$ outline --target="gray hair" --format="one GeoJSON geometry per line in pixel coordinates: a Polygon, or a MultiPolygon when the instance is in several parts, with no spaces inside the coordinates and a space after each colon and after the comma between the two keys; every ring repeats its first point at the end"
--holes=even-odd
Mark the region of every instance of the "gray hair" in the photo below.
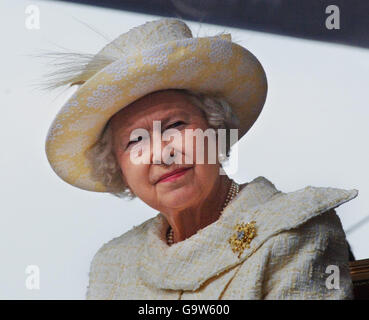
{"type": "MultiPolygon", "coordinates": [[[[86,155],[91,164],[92,170],[91,174],[92,178],[102,183],[107,189],[107,191],[116,196],[122,198],[134,199],[136,197],[131,190],[125,181],[122,171],[116,159],[113,148],[113,137],[111,125],[109,120],[105,127],[99,140],[87,151],[86,155]]],[[[193,104],[197,106],[202,110],[207,121],[210,127],[216,129],[226,129],[227,142],[229,140],[229,129],[239,128],[239,120],[226,100],[221,97],[212,96],[191,90],[183,89],[166,89],[185,93],[193,104]]],[[[228,160],[230,149],[229,143],[226,143],[226,154],[218,153],[218,158],[221,165],[228,160]]]]}

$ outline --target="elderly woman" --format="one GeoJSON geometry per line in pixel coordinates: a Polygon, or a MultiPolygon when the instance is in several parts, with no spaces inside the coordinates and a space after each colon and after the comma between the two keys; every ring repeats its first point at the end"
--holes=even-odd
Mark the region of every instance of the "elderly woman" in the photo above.
{"type": "Polygon", "coordinates": [[[239,139],[247,132],[260,114],[266,96],[267,86],[264,71],[257,59],[246,49],[232,42],[229,34],[194,39],[186,24],[176,19],[160,19],[131,29],[106,46],[84,66],[79,74],[67,77],[57,83],[82,85],[59,112],[50,129],[46,145],[47,156],[55,172],[67,182],[82,189],[99,192],[109,192],[120,197],[139,198],[158,212],[156,216],[103,245],[92,259],[87,299],[352,299],[352,286],[348,266],[348,250],[344,232],[334,208],[356,197],[358,191],[309,186],[296,192],[283,193],[264,177],[259,177],[248,183],[238,184],[227,176],[222,168],[228,157],[232,143],[232,130],[237,130],[239,139]],[[202,141],[196,133],[209,133],[202,141]],[[212,150],[216,153],[215,161],[210,160],[212,150]]]}

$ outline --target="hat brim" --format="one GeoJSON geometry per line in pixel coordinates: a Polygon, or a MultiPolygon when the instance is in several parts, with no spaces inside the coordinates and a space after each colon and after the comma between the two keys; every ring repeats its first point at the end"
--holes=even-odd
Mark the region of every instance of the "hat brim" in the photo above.
{"type": "Polygon", "coordinates": [[[173,88],[193,90],[224,97],[240,120],[239,139],[251,128],[259,115],[265,102],[267,90],[267,82],[265,73],[262,66],[255,56],[242,46],[219,37],[204,37],[172,41],[148,50],[142,50],[133,55],[119,59],[102,69],[82,85],[65,104],[55,118],[49,130],[46,141],[46,154],[51,166],[58,176],[68,183],[85,190],[100,192],[107,192],[106,187],[100,182],[93,179],[90,174],[91,170],[90,164],[85,155],[86,150],[95,144],[109,119],[118,111],[145,95],[155,91],[173,88]]]}

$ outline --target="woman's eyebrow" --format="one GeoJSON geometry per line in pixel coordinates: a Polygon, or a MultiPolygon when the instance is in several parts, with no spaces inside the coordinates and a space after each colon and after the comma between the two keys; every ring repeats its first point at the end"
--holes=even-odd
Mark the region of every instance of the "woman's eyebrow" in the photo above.
{"type": "Polygon", "coordinates": [[[177,117],[181,117],[187,120],[188,120],[189,116],[190,115],[186,112],[182,111],[178,112],[173,112],[169,114],[162,120],[162,124],[166,124],[168,122],[173,118],[177,117]]]}

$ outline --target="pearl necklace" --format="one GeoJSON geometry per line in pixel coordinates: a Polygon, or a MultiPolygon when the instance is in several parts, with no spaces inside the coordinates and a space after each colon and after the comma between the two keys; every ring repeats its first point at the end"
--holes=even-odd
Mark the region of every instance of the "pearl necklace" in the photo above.
{"type": "MultiPolygon", "coordinates": [[[[223,212],[231,200],[233,200],[235,196],[239,193],[239,186],[236,182],[232,180],[231,185],[228,192],[227,196],[222,209],[220,213],[221,216],[223,212]]],[[[173,229],[169,226],[166,236],[167,238],[167,243],[169,246],[173,244],[174,240],[173,239],[173,229]]]]}

